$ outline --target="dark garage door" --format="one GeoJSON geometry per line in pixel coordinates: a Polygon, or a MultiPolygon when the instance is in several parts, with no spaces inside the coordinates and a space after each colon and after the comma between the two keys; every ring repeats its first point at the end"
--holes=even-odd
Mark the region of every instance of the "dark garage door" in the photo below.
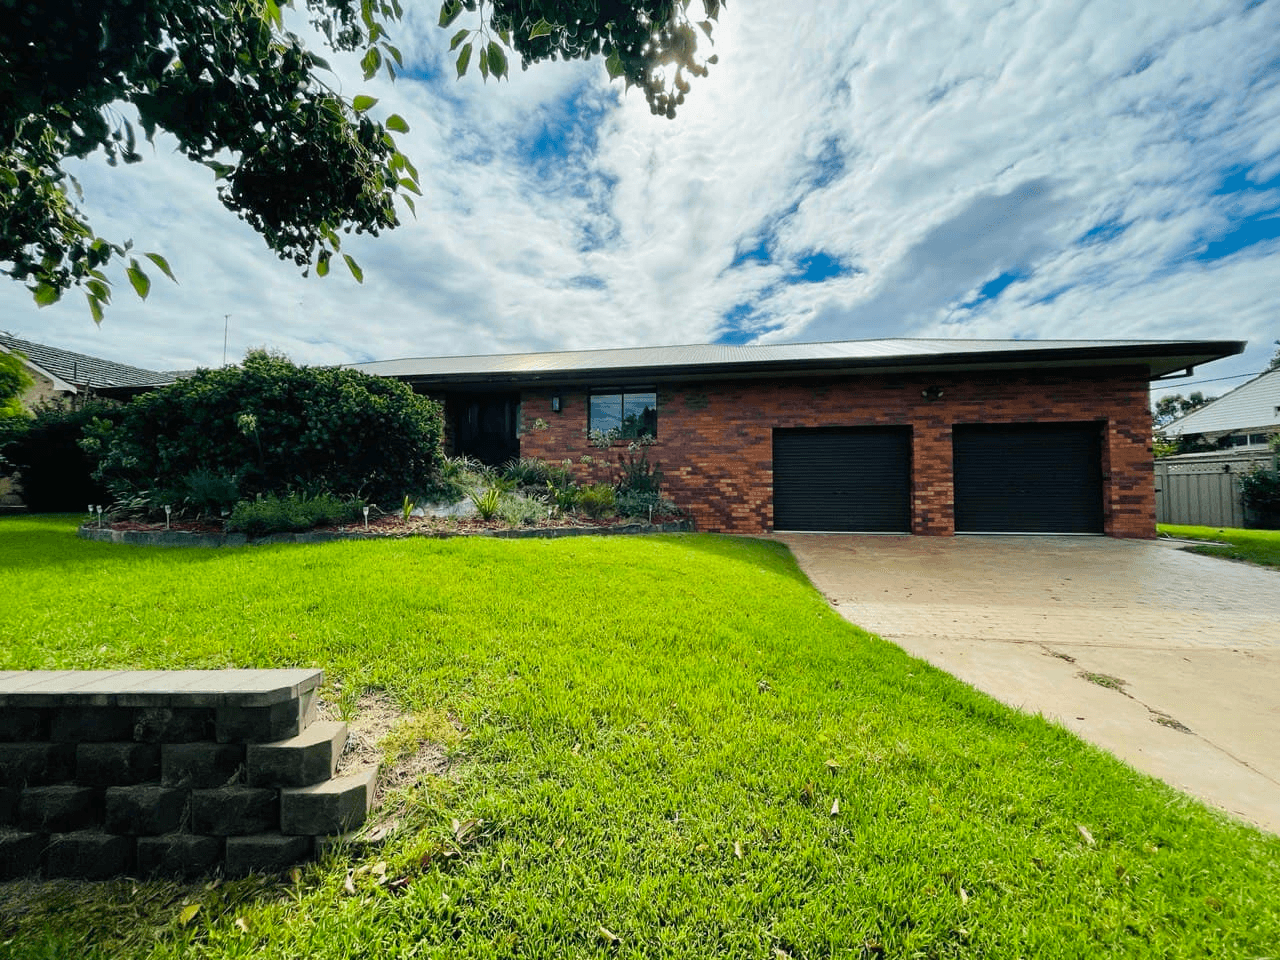
{"type": "Polygon", "coordinates": [[[1103,529],[1101,451],[1101,425],[1096,423],[1059,423],[1053,424],[955,425],[953,435],[956,531],[991,533],[1101,533],[1103,529]]]}
{"type": "Polygon", "coordinates": [[[774,529],[786,531],[829,531],[905,533],[910,531],[910,429],[905,427],[865,428],[777,429],[773,433],[774,529]]]}

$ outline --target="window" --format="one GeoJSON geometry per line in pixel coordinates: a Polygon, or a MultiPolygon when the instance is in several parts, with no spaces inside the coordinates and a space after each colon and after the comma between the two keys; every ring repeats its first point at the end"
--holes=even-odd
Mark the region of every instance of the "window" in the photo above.
{"type": "Polygon", "coordinates": [[[612,439],[631,439],[645,437],[657,437],[657,400],[655,392],[637,393],[598,394],[590,396],[588,432],[593,435],[600,433],[612,439]]]}

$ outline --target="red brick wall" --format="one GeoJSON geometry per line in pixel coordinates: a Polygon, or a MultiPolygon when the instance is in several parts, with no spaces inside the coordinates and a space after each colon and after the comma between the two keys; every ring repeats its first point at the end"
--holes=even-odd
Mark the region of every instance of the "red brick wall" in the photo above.
{"type": "MultiPolygon", "coordinates": [[[[913,428],[913,533],[929,535],[954,534],[951,428],[953,423],[982,423],[1096,421],[1105,425],[1103,449],[1105,533],[1119,537],[1154,537],[1155,513],[1148,388],[1144,369],[1048,373],[875,376],[817,380],[796,378],[742,382],[681,384],[659,389],[658,443],[646,450],[651,462],[661,463],[669,496],[692,512],[701,531],[754,533],[772,530],[772,431],[774,427],[909,425],[913,428]],[[935,387],[944,392],[937,401],[923,399],[922,390],[935,387]]],[[[562,413],[550,411],[550,392],[526,391],[523,397],[521,454],[553,461],[573,459],[575,472],[582,481],[614,477],[607,462],[626,452],[624,442],[605,452],[588,443],[586,392],[562,392],[562,413]],[[584,455],[593,458],[594,464],[579,463],[584,455]]]]}

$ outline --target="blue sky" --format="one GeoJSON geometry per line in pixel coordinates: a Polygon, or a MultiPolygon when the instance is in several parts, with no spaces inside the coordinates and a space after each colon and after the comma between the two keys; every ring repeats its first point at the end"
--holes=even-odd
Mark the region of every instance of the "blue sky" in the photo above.
{"type": "Polygon", "coordinates": [[[1077,0],[813,2],[794,4],[731,0],[715,32],[718,64],[694,85],[676,121],[652,117],[639,93],[609,83],[601,62],[541,65],[501,83],[453,79],[445,32],[433,25],[438,3],[414,1],[393,39],[410,59],[410,76],[364,84],[354,63],[331,57],[340,89],[379,96],[378,111],[402,113],[413,129],[401,142],[421,172],[425,197],[397,231],[350,242],[366,278],[362,287],[337,269],[327,278],[303,278],[217,203],[209,171],[187,164],[164,140],[135,167],[111,169],[92,159],[77,168],[97,231],[168,255],[181,283],[158,280],[147,303],[136,301],[122,277],[104,324],[95,328],[79,295],[39,312],[17,285],[0,286],[1,327],[25,337],[159,369],[220,364],[225,321],[231,360],[252,346],[271,346],[307,363],[512,351],[709,342],[747,343],[908,336],[1059,338],[1231,338],[1251,341],[1247,355],[1200,370],[1196,380],[1256,372],[1270,358],[1280,323],[1280,1],[1090,3],[1077,0]]]}

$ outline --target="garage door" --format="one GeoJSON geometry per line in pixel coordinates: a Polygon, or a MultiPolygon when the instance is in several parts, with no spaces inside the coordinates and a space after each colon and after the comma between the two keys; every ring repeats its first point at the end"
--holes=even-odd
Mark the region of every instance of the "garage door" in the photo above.
{"type": "Polygon", "coordinates": [[[905,427],[878,428],[776,429],[773,436],[774,528],[781,531],[910,532],[910,429],[905,427]]]}
{"type": "Polygon", "coordinates": [[[1103,484],[1101,466],[1101,425],[1096,423],[1057,423],[1053,424],[955,425],[953,433],[956,532],[961,533],[1101,533],[1103,529],[1103,484]]]}

